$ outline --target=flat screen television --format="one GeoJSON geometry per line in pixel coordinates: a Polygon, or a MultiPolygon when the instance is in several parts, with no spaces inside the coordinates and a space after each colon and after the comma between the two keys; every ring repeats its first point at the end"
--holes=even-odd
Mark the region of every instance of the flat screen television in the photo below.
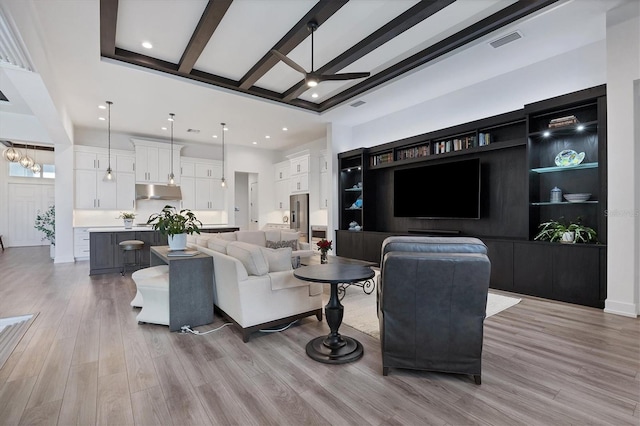
{"type": "Polygon", "coordinates": [[[480,197],[481,187],[480,160],[476,158],[404,169],[394,170],[394,217],[409,217],[435,219],[480,219],[480,197]]]}

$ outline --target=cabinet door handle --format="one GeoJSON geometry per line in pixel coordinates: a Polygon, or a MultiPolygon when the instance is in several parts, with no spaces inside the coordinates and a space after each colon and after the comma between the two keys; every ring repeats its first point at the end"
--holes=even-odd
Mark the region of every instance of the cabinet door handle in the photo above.
{"type": "Polygon", "coordinates": [[[100,201],[98,198],[97,203],[98,203],[98,207],[100,207],[100,201]]]}
{"type": "Polygon", "coordinates": [[[97,168],[99,169],[100,168],[99,159],[97,161],[97,168]]]}
{"type": "Polygon", "coordinates": [[[96,165],[96,160],[94,159],[93,161],[94,165],[94,169],[97,168],[96,165]]]}

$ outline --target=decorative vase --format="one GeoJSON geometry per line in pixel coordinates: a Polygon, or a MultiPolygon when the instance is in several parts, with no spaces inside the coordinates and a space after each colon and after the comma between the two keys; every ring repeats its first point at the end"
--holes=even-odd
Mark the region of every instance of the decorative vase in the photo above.
{"type": "Polygon", "coordinates": [[[321,264],[327,264],[328,262],[327,255],[326,251],[322,251],[321,254],[321,260],[320,258],[321,264]]]}
{"type": "Polygon", "coordinates": [[[124,223],[124,228],[127,229],[132,229],[133,221],[133,219],[123,219],[124,223]]]}
{"type": "Polygon", "coordinates": [[[169,235],[168,237],[168,241],[169,249],[173,251],[176,250],[182,250],[186,249],[187,237],[187,233],[182,234],[169,235]]]}

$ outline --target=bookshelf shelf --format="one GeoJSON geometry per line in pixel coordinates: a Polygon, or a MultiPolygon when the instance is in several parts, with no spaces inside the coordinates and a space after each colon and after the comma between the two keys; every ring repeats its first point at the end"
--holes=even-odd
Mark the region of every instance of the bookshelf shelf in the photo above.
{"type": "Polygon", "coordinates": [[[558,166],[537,168],[531,169],[531,172],[540,174],[544,173],[561,172],[565,172],[579,170],[597,168],[599,163],[594,162],[592,163],[588,163],[580,164],[576,166],[558,166]]]}
{"type": "Polygon", "coordinates": [[[561,203],[555,202],[556,203],[548,202],[532,202],[531,205],[534,206],[564,206],[568,205],[593,204],[598,204],[598,200],[586,200],[588,201],[574,202],[559,202],[561,203]]]}

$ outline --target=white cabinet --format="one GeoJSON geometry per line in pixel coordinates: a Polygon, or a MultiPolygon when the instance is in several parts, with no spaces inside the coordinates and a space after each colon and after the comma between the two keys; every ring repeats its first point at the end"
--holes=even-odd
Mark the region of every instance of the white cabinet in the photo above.
{"type": "Polygon", "coordinates": [[[134,173],[117,172],[116,177],[116,208],[123,211],[135,209],[135,183],[136,181],[134,173]]]}
{"type": "Polygon", "coordinates": [[[130,155],[118,154],[116,156],[116,162],[114,169],[112,163],[112,169],[118,172],[131,173],[135,173],[135,156],[132,152],[130,155]]]}
{"type": "Polygon", "coordinates": [[[185,158],[187,157],[182,157],[181,160],[181,176],[182,178],[187,177],[195,177],[195,163],[197,163],[193,160],[185,158]]]}
{"type": "Polygon", "coordinates": [[[329,182],[329,173],[327,171],[319,173],[319,209],[328,209],[329,188],[330,187],[329,182]]]}
{"type": "Polygon", "coordinates": [[[278,210],[289,210],[290,182],[289,178],[290,172],[290,161],[283,161],[285,162],[276,163],[274,168],[275,172],[274,188],[275,202],[275,208],[278,210]]]}
{"type": "Polygon", "coordinates": [[[136,139],[132,138],[131,140],[135,147],[135,172],[136,182],[141,183],[150,183],[167,184],[171,173],[171,160],[173,154],[173,170],[175,183],[179,183],[181,174],[180,151],[184,146],[173,144],[173,153],[169,144],[136,139]]]}
{"type": "Polygon", "coordinates": [[[103,179],[103,172],[99,170],[75,170],[75,205],[76,209],[116,209],[117,199],[116,192],[117,190],[115,182],[105,182],[103,179]]]}
{"type": "Polygon", "coordinates": [[[206,178],[214,178],[221,179],[222,175],[222,168],[221,164],[217,164],[220,162],[196,162],[195,165],[195,177],[206,178]]]}
{"type": "Polygon", "coordinates": [[[221,185],[221,179],[199,178],[195,178],[195,202],[196,210],[224,210],[225,203],[224,196],[225,196],[223,187],[221,185]]]}
{"type": "Polygon", "coordinates": [[[329,159],[326,155],[325,151],[324,151],[320,153],[319,160],[319,171],[320,173],[327,172],[328,170],[328,163],[329,159]]]}
{"type": "Polygon", "coordinates": [[[89,234],[88,229],[90,228],[82,227],[84,228],[76,227],[74,230],[74,258],[81,260],[85,260],[89,258],[90,252],[89,234]]]}
{"type": "Polygon", "coordinates": [[[290,189],[291,193],[300,193],[309,192],[309,183],[310,161],[310,157],[309,153],[304,155],[294,156],[290,157],[290,189]]]}
{"type": "MultiPolygon", "coordinates": [[[[106,172],[108,167],[108,163],[109,157],[107,152],[102,153],[92,152],[78,151],[74,151],[74,165],[76,170],[100,170],[106,172]]],[[[113,171],[116,169],[112,167],[113,171]]]]}
{"type": "Polygon", "coordinates": [[[196,208],[195,178],[190,176],[182,175],[180,185],[182,197],[181,204],[181,209],[195,210],[196,208]]]}

